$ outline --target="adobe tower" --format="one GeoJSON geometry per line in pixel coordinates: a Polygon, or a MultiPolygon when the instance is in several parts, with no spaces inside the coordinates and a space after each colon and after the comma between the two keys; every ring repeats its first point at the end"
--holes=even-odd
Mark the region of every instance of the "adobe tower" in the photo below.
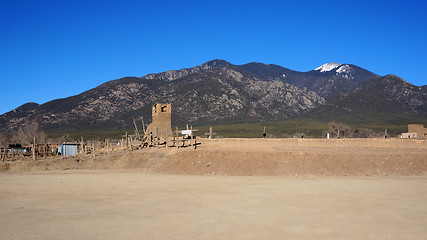
{"type": "Polygon", "coordinates": [[[149,126],[149,128],[152,133],[157,133],[158,136],[162,137],[166,137],[166,134],[160,134],[163,133],[170,132],[171,130],[171,103],[164,104],[158,103],[157,103],[153,105],[152,110],[152,122],[149,126]]]}

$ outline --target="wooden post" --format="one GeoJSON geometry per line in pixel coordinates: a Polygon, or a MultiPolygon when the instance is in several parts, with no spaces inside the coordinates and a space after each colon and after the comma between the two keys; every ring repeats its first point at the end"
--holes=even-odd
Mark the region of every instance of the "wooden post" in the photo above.
{"type": "Polygon", "coordinates": [[[176,132],[175,145],[178,149],[179,147],[179,136],[178,127],[176,127],[176,132]]]}
{"type": "Polygon", "coordinates": [[[158,128],[155,128],[154,139],[154,145],[157,146],[158,144],[158,128]]]}
{"type": "Polygon", "coordinates": [[[147,144],[148,146],[146,147],[151,147],[152,143],[152,133],[151,128],[148,128],[147,126],[147,136],[146,134],[147,138],[147,144]]]}
{"type": "Polygon", "coordinates": [[[83,148],[83,137],[81,137],[80,148],[80,154],[83,154],[84,149],[83,148]]]}
{"type": "Polygon", "coordinates": [[[385,140],[387,137],[387,129],[385,129],[384,138],[385,140]]]}
{"type": "Polygon", "coordinates": [[[143,117],[141,117],[142,125],[143,134],[146,134],[146,131],[144,122],[143,117]]]}
{"type": "MultiPolygon", "coordinates": [[[[194,148],[195,150],[197,146],[197,142],[195,136],[194,138],[194,148]]],[[[193,129],[191,129],[192,131],[192,139],[193,137],[193,129]]]]}
{"type": "Polygon", "coordinates": [[[95,144],[92,140],[92,145],[91,143],[92,147],[92,150],[91,151],[94,158],[95,156],[95,144]]]}
{"type": "Polygon", "coordinates": [[[36,158],[36,138],[34,135],[34,139],[32,140],[34,140],[32,150],[32,157],[35,162],[36,158]]]}
{"type": "Polygon", "coordinates": [[[140,139],[139,129],[138,131],[137,125],[134,118],[133,117],[134,128],[135,126],[135,131],[136,139],[140,140],[138,139],[140,139]]]}
{"type": "Polygon", "coordinates": [[[212,127],[209,128],[209,133],[206,133],[204,134],[208,136],[208,139],[212,139],[214,134],[215,136],[216,134],[216,133],[212,131],[212,127]]]}
{"type": "Polygon", "coordinates": [[[126,139],[126,150],[129,150],[129,145],[128,147],[129,143],[128,138],[128,133],[127,131],[125,135],[126,139]]]}
{"type": "Polygon", "coordinates": [[[193,140],[193,129],[191,125],[190,134],[190,146],[192,146],[193,140]]]}

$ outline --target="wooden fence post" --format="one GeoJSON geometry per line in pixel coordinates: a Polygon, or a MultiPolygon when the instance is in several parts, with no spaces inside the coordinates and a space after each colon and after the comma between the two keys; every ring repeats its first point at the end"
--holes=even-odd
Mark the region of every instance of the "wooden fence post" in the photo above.
{"type": "Polygon", "coordinates": [[[92,142],[92,152],[91,150],[93,157],[95,157],[95,144],[96,143],[92,142]]]}
{"type": "Polygon", "coordinates": [[[175,145],[178,149],[179,147],[179,136],[178,127],[176,127],[176,132],[175,145]]]}
{"type": "Polygon", "coordinates": [[[126,150],[129,150],[129,145],[128,136],[128,132],[126,132],[126,150]]]}
{"type": "Polygon", "coordinates": [[[191,125],[190,132],[190,148],[192,146],[193,140],[193,129],[191,125]]]}
{"type": "Polygon", "coordinates": [[[34,139],[32,140],[34,140],[32,150],[32,155],[34,162],[36,159],[36,138],[34,135],[34,139]]]}
{"type": "Polygon", "coordinates": [[[0,157],[2,161],[5,161],[5,154],[7,150],[7,148],[3,148],[3,152],[0,151],[0,157]]]}

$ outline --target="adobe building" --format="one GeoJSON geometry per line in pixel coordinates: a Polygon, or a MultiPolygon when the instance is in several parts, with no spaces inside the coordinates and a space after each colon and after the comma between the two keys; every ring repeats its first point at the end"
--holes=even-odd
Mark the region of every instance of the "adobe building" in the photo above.
{"type": "Polygon", "coordinates": [[[416,137],[420,139],[426,139],[427,137],[427,128],[425,128],[423,124],[408,124],[408,133],[416,133],[416,137]]]}
{"type": "Polygon", "coordinates": [[[152,123],[148,126],[149,132],[150,130],[153,134],[157,133],[157,137],[158,136],[165,138],[166,138],[166,132],[171,132],[171,103],[164,104],[158,103],[157,103],[153,105],[152,110],[152,123]]]}
{"type": "Polygon", "coordinates": [[[415,133],[401,133],[400,138],[416,139],[417,138],[417,134],[415,133]]]}
{"type": "Polygon", "coordinates": [[[406,133],[402,133],[400,136],[400,138],[405,138],[422,139],[427,139],[427,129],[423,127],[425,126],[421,124],[408,124],[408,132],[406,133]]]}

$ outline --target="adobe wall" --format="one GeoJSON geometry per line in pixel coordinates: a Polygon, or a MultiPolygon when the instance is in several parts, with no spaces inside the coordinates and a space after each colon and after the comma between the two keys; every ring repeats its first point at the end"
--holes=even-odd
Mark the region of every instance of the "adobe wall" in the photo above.
{"type": "Polygon", "coordinates": [[[424,125],[420,124],[408,124],[408,133],[416,133],[419,138],[422,139],[426,139],[427,137],[427,128],[424,128],[424,125]]]}
{"type": "Polygon", "coordinates": [[[406,140],[406,138],[410,139],[408,138],[416,139],[417,137],[417,133],[402,133],[400,136],[400,138],[405,138],[406,140]]]}
{"type": "Polygon", "coordinates": [[[166,134],[161,134],[159,133],[166,132],[170,132],[171,130],[171,103],[164,104],[158,103],[157,103],[153,105],[152,110],[152,122],[149,126],[149,128],[152,133],[157,133],[161,137],[166,137],[166,134]]]}

